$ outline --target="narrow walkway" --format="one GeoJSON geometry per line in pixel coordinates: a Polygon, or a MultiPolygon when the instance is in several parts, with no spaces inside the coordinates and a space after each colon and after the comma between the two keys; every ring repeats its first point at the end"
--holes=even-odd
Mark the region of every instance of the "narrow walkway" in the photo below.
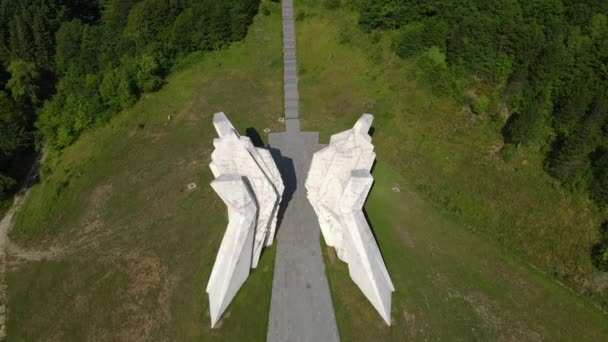
{"type": "Polygon", "coordinates": [[[322,341],[327,342],[340,341],[320,246],[320,231],[315,214],[306,197],[305,181],[313,153],[323,147],[318,144],[318,132],[300,132],[299,117],[299,102],[295,42],[295,30],[293,16],[293,0],[283,0],[284,87],[285,99],[285,116],[286,132],[269,134],[269,144],[285,185],[285,191],[279,214],[279,224],[277,234],[277,253],[275,265],[267,341],[271,342],[298,341],[322,341]]]}
{"type": "Polygon", "coordinates": [[[296,56],[294,15],[293,0],[282,1],[283,37],[284,67],[284,103],[286,131],[300,132],[299,119],[299,103],[298,82],[296,56]]]}

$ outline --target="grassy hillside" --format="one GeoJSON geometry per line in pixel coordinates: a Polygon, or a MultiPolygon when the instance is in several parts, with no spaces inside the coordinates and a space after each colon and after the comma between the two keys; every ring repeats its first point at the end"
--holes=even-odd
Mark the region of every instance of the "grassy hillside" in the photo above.
{"type": "MultiPolygon", "coordinates": [[[[356,30],[352,13],[343,10],[322,14],[319,8],[300,2],[297,25],[303,127],[321,131],[323,139],[350,126],[364,110],[376,114],[374,139],[379,161],[373,173],[377,180],[366,207],[396,289],[393,304],[393,326],[388,329],[349,278],[346,267],[325,247],[328,276],[342,340],[476,340],[500,339],[521,340],[558,339],[604,340],[608,333],[608,317],[587,301],[520,260],[528,261],[550,273],[575,275],[578,289],[599,295],[607,282],[592,272],[587,249],[595,238],[600,216],[583,201],[563,194],[541,170],[539,159],[530,151],[520,151],[507,164],[495,154],[501,138],[497,127],[487,118],[472,115],[450,100],[434,97],[417,76],[414,64],[389,55],[386,37],[375,44],[356,30]]],[[[221,52],[192,57],[175,70],[159,92],[144,95],[134,107],[123,112],[110,122],[86,133],[59,157],[48,160],[42,181],[35,186],[10,236],[31,260],[13,258],[8,280],[9,308],[8,333],[12,341],[50,340],[69,341],[97,340],[174,341],[202,340],[265,341],[275,247],[267,250],[216,330],[209,330],[208,305],[204,290],[226,223],[224,206],[207,185],[212,176],[207,167],[213,136],[211,113],[224,110],[242,133],[248,128],[279,130],[282,104],[282,64],[279,4],[265,2],[272,13],[258,16],[246,39],[221,52]],[[191,181],[199,186],[194,190],[186,190],[191,181]]]]}
{"type": "Polygon", "coordinates": [[[345,265],[339,262],[328,268],[340,330],[344,340],[463,339],[571,339],[580,337],[593,341],[608,336],[608,317],[594,308],[588,297],[605,304],[608,293],[608,277],[594,270],[590,257],[591,246],[596,242],[602,215],[585,199],[566,194],[542,169],[542,157],[535,151],[519,149],[507,163],[499,154],[502,144],[501,123],[483,115],[472,114],[467,108],[451,99],[434,96],[414,61],[399,59],[390,52],[390,37],[382,36],[375,42],[357,29],[356,16],[348,10],[329,11],[311,1],[300,1],[297,10],[297,32],[302,124],[305,129],[319,131],[326,142],[330,134],[349,128],[364,111],[376,114],[374,138],[379,164],[374,173],[377,182],[367,203],[367,210],[397,290],[393,304],[394,328],[383,328],[380,319],[349,279],[345,265]],[[553,275],[584,296],[583,300],[553,280],[553,275]],[[402,189],[398,195],[389,191],[394,185],[402,189]],[[363,322],[376,321],[372,327],[363,322]]]}
{"type": "Polygon", "coordinates": [[[214,132],[211,123],[212,113],[224,110],[242,134],[251,125],[261,133],[264,128],[278,129],[282,97],[282,60],[279,4],[268,3],[272,14],[258,16],[245,41],[233,45],[225,51],[192,57],[182,63],[159,92],[144,95],[136,105],[103,126],[85,134],[58,158],[49,161],[43,172],[46,176],[36,185],[11,234],[16,243],[28,249],[30,258],[51,253],[50,260],[32,261],[13,258],[13,265],[8,276],[9,311],[8,331],[11,341],[120,341],[251,340],[265,340],[275,248],[268,249],[252,274],[227,311],[219,329],[211,331],[205,287],[227,222],[224,205],[208,185],[212,177],[208,167],[214,132]],[[191,181],[199,186],[194,190],[186,190],[191,181]]]}
{"type": "Polygon", "coordinates": [[[494,245],[463,228],[465,223],[459,218],[449,215],[405,188],[397,193],[391,189],[396,185],[401,186],[408,183],[384,162],[378,162],[374,169],[375,185],[366,205],[367,212],[395,287],[392,304],[392,327],[387,327],[383,321],[350,278],[347,266],[336,258],[332,249],[325,249],[328,276],[340,334],[343,341],[480,340],[508,340],[523,341],[546,340],[574,340],[595,341],[604,340],[608,335],[608,317],[587,300],[577,296],[548,277],[500,250],[494,245]]]}

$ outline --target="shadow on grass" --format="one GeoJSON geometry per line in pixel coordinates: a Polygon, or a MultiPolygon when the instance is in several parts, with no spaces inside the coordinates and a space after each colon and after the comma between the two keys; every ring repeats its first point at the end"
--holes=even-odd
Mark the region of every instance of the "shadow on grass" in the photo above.
{"type": "Polygon", "coordinates": [[[246,136],[248,136],[255,147],[264,147],[265,145],[260,135],[256,129],[252,127],[248,127],[250,128],[246,128],[246,136]]]}
{"type": "MultiPolygon", "coordinates": [[[[375,182],[374,180],[371,187],[367,197],[364,204],[362,208],[362,212],[369,227],[369,229],[378,247],[379,252],[385,265],[386,265],[386,261],[380,245],[378,237],[365,207],[369,198],[369,194],[371,194],[375,186],[375,182]]],[[[372,171],[376,164],[375,160],[372,167],[372,171]]]]}

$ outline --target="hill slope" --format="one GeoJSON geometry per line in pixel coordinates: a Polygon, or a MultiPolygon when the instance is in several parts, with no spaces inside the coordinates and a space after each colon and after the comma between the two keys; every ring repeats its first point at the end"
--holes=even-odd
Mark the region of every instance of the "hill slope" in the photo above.
{"type": "MultiPolygon", "coordinates": [[[[587,340],[605,339],[608,335],[608,317],[595,308],[589,297],[602,304],[608,297],[608,276],[594,270],[589,251],[597,239],[601,215],[587,200],[566,194],[542,169],[542,154],[521,148],[510,162],[505,162],[498,153],[502,144],[501,125],[486,115],[476,115],[451,99],[434,95],[415,61],[399,59],[390,50],[390,32],[382,36],[368,36],[358,29],[356,14],[344,8],[329,10],[313,1],[297,2],[297,33],[302,125],[305,129],[321,131],[322,141],[335,133],[350,128],[363,111],[375,114],[373,138],[379,162],[373,172],[376,182],[366,205],[368,215],[396,288],[392,312],[395,325],[388,329],[352,283],[344,264],[337,262],[328,269],[340,332],[344,340],[391,340],[514,339],[519,340],[583,338],[587,340]],[[554,280],[553,274],[586,298],[579,298],[554,280]],[[394,194],[391,189],[396,186],[402,191],[394,194]]],[[[333,261],[330,250],[327,261],[333,261]]]]}
{"type": "MultiPolygon", "coordinates": [[[[207,185],[212,177],[207,165],[214,135],[210,114],[224,110],[242,134],[249,128],[279,130],[282,102],[280,7],[266,3],[272,8],[270,16],[258,15],[245,41],[217,53],[192,58],[168,78],[168,84],[159,92],[145,95],[132,109],[125,111],[109,123],[86,134],[45,171],[43,181],[35,187],[11,234],[13,241],[30,251],[56,251],[51,259],[40,261],[13,258],[8,280],[9,306],[8,333],[12,340],[241,340],[265,341],[275,248],[269,249],[228,310],[218,330],[210,330],[205,287],[226,223],[223,205],[207,185]],[[191,181],[199,185],[193,192],[185,188],[191,181]]],[[[393,327],[387,328],[348,277],[345,265],[335,260],[330,249],[327,253],[328,274],[342,340],[477,339],[548,339],[552,338],[598,340],[608,335],[608,318],[593,306],[518,259],[530,248],[537,249],[556,240],[527,237],[536,230],[492,234],[491,219],[505,220],[503,207],[477,205],[483,189],[495,187],[491,172],[512,181],[505,186],[505,200],[522,199],[522,208],[555,195],[545,183],[532,182],[540,194],[520,193],[519,182],[535,180],[534,172],[515,173],[513,165],[497,170],[483,168],[496,162],[478,158],[487,145],[450,140],[454,130],[472,132],[490,142],[495,136],[473,120],[463,122],[464,112],[451,118],[439,115],[456,108],[446,99],[429,98],[426,89],[413,79],[399,83],[393,67],[408,68],[392,60],[375,66],[361,50],[349,44],[337,45],[338,24],[351,19],[347,13],[336,13],[333,22],[317,14],[297,22],[303,123],[327,135],[350,127],[362,111],[372,110],[377,116],[375,138],[379,163],[373,171],[376,181],[366,208],[397,290],[393,304],[393,327]],[[480,228],[491,237],[502,236],[504,247],[517,251],[516,259],[494,243],[471,232],[480,228]],[[474,178],[476,186],[463,188],[474,178]],[[467,195],[473,206],[464,206],[467,195]],[[397,185],[402,192],[391,191],[397,185]]],[[[558,214],[552,225],[559,226],[567,217],[589,228],[597,217],[580,209],[561,212],[570,202],[564,198],[550,211],[539,213],[540,203],[515,228],[558,214]]],[[[591,227],[565,251],[577,251],[579,242],[592,239],[591,227]]],[[[551,254],[546,260],[555,260],[560,254],[551,254]]]]}
{"type": "Polygon", "coordinates": [[[52,248],[58,253],[52,260],[34,261],[12,258],[13,266],[8,276],[9,310],[8,333],[12,341],[55,340],[68,341],[107,340],[185,340],[215,337],[226,340],[265,339],[274,259],[274,248],[268,249],[255,270],[226,313],[227,319],[218,330],[210,331],[205,287],[226,225],[225,207],[208,185],[212,177],[208,164],[215,134],[211,124],[212,114],[217,111],[225,111],[241,133],[253,125],[261,133],[265,127],[277,130],[282,98],[282,66],[279,6],[274,4],[271,16],[258,16],[245,41],[234,44],[227,50],[199,56],[193,56],[169,77],[166,86],[158,92],[144,95],[136,105],[103,126],[85,134],[45,171],[44,180],[35,186],[10,236],[14,242],[30,251],[46,251],[52,248]],[[199,185],[193,192],[186,189],[191,181],[199,185]]]}

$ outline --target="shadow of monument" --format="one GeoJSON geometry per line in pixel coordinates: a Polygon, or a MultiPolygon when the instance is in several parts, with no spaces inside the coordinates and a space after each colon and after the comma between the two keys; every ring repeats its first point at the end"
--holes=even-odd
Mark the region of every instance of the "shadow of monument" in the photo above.
{"type": "Polygon", "coordinates": [[[264,147],[265,145],[260,135],[256,129],[252,127],[248,127],[250,128],[246,128],[246,136],[250,138],[251,141],[255,147],[264,147]]]}
{"type": "MultiPolygon", "coordinates": [[[[366,199],[362,208],[362,212],[366,220],[372,234],[376,242],[377,243],[378,243],[378,239],[375,230],[369,217],[366,208],[365,208],[369,199],[369,195],[366,199]]],[[[371,194],[375,186],[375,180],[371,187],[369,193],[370,194],[371,194]]]]}
{"type": "Polygon", "coordinates": [[[285,187],[277,215],[277,227],[275,233],[275,238],[281,228],[281,224],[286,210],[297,188],[297,182],[293,160],[289,158],[282,156],[279,150],[274,148],[269,148],[270,151],[280,173],[285,187]]]}
{"type": "MultiPolygon", "coordinates": [[[[367,197],[362,208],[362,212],[366,220],[373,237],[378,247],[380,254],[385,265],[388,269],[388,266],[386,266],[386,260],[382,251],[378,237],[371,220],[368,215],[366,208],[367,203],[369,200],[371,194],[374,190],[376,183],[375,178],[374,181],[371,186],[367,197]]],[[[370,173],[372,173],[377,163],[377,159],[376,161],[375,159],[370,170],[370,173]]],[[[371,133],[371,128],[370,131],[371,133]]]]}

